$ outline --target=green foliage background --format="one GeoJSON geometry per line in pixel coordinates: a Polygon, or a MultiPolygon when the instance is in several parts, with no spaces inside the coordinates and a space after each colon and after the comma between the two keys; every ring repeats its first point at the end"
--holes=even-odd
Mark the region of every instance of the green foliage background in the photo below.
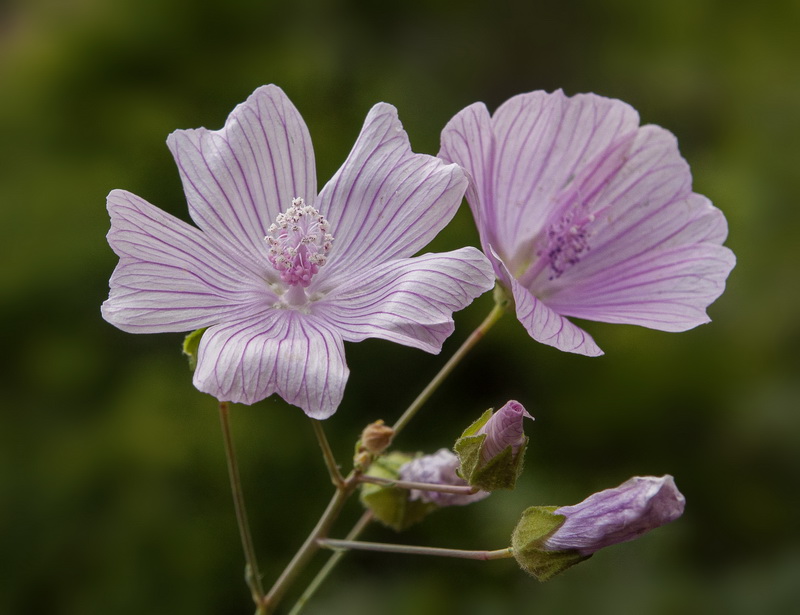
{"type": "MultiPolygon", "coordinates": [[[[455,112],[479,99],[493,108],[514,94],[535,89],[596,92],[628,101],[649,121],[674,131],[695,175],[695,187],[726,212],[738,262],[723,296],[710,310],[714,323],[683,334],[667,334],[630,327],[587,324],[607,356],[592,360],[560,353],[530,341],[513,317],[505,318],[414,421],[397,445],[431,452],[450,442],[487,407],[518,398],[536,417],[522,486],[465,509],[444,509],[400,538],[377,526],[366,537],[465,548],[502,548],[521,510],[532,504],[568,504],[636,474],[672,473],[689,501],[684,519],[636,542],[609,549],[545,585],[538,584],[506,561],[482,563],[362,554],[349,556],[307,610],[308,614],[693,613],[800,613],[800,427],[799,224],[800,5],[790,0],[764,3],[715,0],[605,1],[296,0],[292,2],[155,0],[8,0],[0,6],[0,314],[3,333],[0,430],[0,614],[251,613],[227,480],[215,402],[192,387],[177,335],[132,336],[106,325],[98,312],[116,259],[106,244],[105,196],[112,188],[126,188],[187,220],[179,178],[163,140],[174,128],[221,127],[228,112],[260,84],[274,82],[284,88],[311,126],[322,184],[344,159],[371,104],[383,100],[396,104],[416,151],[436,153],[440,129],[455,112]]],[[[274,579],[318,516],[331,492],[309,423],[298,410],[273,399],[232,412],[256,544],[267,581],[274,579]]],[[[352,373],[343,406],[325,426],[344,465],[361,426],[380,417],[392,422],[491,306],[488,295],[457,316],[457,329],[440,358],[375,340],[347,347],[352,373]]],[[[432,247],[438,250],[478,243],[468,211],[464,208],[432,247]]],[[[353,505],[338,532],[359,514],[353,505]]]]}

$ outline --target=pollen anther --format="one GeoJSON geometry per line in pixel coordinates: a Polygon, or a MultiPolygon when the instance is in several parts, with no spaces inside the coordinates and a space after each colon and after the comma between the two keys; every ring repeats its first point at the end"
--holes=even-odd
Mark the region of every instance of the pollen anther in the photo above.
{"type": "Polygon", "coordinates": [[[281,279],[289,285],[307,287],[319,269],[327,260],[327,254],[331,250],[334,238],[329,232],[330,225],[314,206],[306,205],[302,198],[294,198],[290,207],[285,212],[278,215],[275,222],[269,226],[265,240],[269,245],[268,260],[280,273],[281,279]]]}

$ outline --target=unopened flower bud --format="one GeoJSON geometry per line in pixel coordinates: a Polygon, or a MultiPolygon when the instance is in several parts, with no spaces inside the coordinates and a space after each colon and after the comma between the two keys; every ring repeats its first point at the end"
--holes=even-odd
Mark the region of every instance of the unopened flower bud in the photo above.
{"type": "Polygon", "coordinates": [[[586,559],[601,548],[632,540],[645,533],[680,517],[684,510],[685,499],[675,485],[673,477],[666,475],[662,477],[634,477],[617,487],[593,494],[577,505],[560,507],[531,507],[525,511],[512,536],[512,549],[519,565],[542,582],[586,559]]]}
{"type": "MultiPolygon", "coordinates": [[[[405,481],[444,485],[468,487],[468,482],[456,474],[460,463],[457,456],[450,451],[444,448],[431,455],[425,455],[409,462],[400,468],[400,478],[405,481]]],[[[409,499],[413,501],[418,500],[435,504],[439,507],[469,504],[487,497],[490,493],[483,491],[467,494],[451,493],[410,489],[409,499]]]]}
{"type": "Polygon", "coordinates": [[[385,425],[383,420],[378,420],[368,425],[362,432],[360,442],[360,446],[372,455],[377,455],[381,453],[388,447],[392,440],[395,431],[392,427],[385,425]]]}
{"type": "Polygon", "coordinates": [[[632,540],[649,531],[681,517],[685,506],[685,498],[678,490],[672,476],[666,475],[661,477],[634,477],[617,487],[593,494],[579,504],[557,508],[554,514],[566,517],[564,524],[544,542],[545,548],[552,550],[575,550],[584,555],[589,555],[604,547],[632,540]]]}
{"type": "Polygon", "coordinates": [[[495,413],[490,409],[464,431],[462,435],[456,442],[454,448],[460,460],[461,465],[460,472],[470,485],[489,491],[500,489],[513,489],[522,468],[525,450],[528,440],[524,433],[523,424],[525,418],[534,419],[519,402],[511,400],[495,413]]]}
{"type": "Polygon", "coordinates": [[[523,425],[524,418],[534,419],[519,402],[511,400],[491,416],[475,434],[486,434],[486,438],[483,442],[481,449],[481,458],[486,463],[502,452],[505,448],[510,446],[512,455],[516,456],[520,450],[527,443],[528,439],[525,435],[523,425]]]}

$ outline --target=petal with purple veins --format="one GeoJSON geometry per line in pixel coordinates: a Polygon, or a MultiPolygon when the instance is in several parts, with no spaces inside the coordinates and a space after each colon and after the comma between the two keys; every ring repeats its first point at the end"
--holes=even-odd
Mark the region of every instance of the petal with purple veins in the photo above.
{"type": "Polygon", "coordinates": [[[223,322],[249,312],[254,305],[275,299],[250,265],[225,251],[197,229],[155,207],[146,201],[126,191],[114,190],[107,197],[112,226],[107,238],[111,246],[121,259],[111,278],[109,299],[101,307],[105,319],[123,330],[137,333],[182,332],[223,322]]]}
{"type": "Polygon", "coordinates": [[[396,258],[409,257],[429,243],[452,218],[460,203],[467,185],[467,180],[462,169],[456,165],[448,165],[438,158],[413,153],[394,106],[382,103],[373,107],[349,156],[341,168],[321,191],[317,203],[318,210],[329,219],[334,244],[324,275],[326,281],[338,272],[356,273],[396,258]]]}
{"type": "Polygon", "coordinates": [[[415,258],[392,261],[347,278],[318,307],[319,315],[339,331],[346,341],[359,341],[372,337],[385,339],[431,352],[440,352],[443,341],[453,332],[452,313],[463,308],[494,285],[494,277],[490,265],[482,253],[474,248],[463,248],[452,252],[423,255],[415,258]]]}
{"type": "Polygon", "coordinates": [[[242,251],[253,261],[266,260],[267,250],[264,238],[268,228],[280,212],[288,208],[296,196],[313,205],[316,194],[316,181],[313,149],[307,127],[298,111],[279,87],[269,84],[258,89],[232,112],[221,130],[211,131],[204,128],[174,131],[167,140],[179,168],[192,218],[201,229],[221,243],[242,251]]]}
{"type": "Polygon", "coordinates": [[[260,315],[243,320],[213,327],[204,332],[198,351],[198,362],[193,381],[197,388],[223,401],[252,404],[276,393],[289,403],[300,407],[312,418],[325,419],[334,413],[340,404],[349,372],[345,362],[343,344],[340,335],[318,320],[291,310],[269,310],[260,315]]]}

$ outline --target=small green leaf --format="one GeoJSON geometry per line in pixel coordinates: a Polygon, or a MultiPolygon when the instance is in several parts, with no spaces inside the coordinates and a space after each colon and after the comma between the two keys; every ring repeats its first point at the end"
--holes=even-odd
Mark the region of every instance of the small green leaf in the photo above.
{"type": "Polygon", "coordinates": [[[207,327],[205,327],[194,331],[186,335],[183,342],[182,349],[183,354],[187,356],[190,369],[194,372],[197,362],[197,354],[199,345],[203,334],[207,329],[207,327]]]}

